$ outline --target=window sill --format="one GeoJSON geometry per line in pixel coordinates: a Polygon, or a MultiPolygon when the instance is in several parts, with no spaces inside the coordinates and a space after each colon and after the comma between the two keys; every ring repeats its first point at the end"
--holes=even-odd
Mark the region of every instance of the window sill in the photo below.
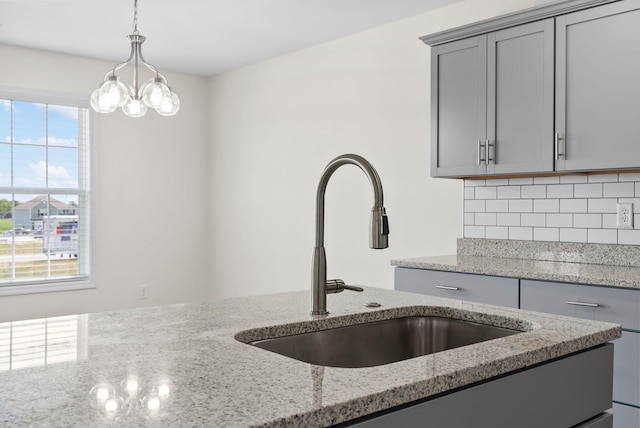
{"type": "Polygon", "coordinates": [[[0,286],[0,297],[4,296],[19,295],[45,293],[63,291],[70,291],[96,288],[96,285],[88,278],[85,279],[71,280],[57,282],[53,281],[45,282],[36,282],[14,283],[0,286]]]}

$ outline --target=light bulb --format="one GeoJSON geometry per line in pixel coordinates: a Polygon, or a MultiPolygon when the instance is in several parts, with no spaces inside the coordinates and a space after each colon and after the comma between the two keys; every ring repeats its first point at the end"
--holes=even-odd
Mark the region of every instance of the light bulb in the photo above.
{"type": "Polygon", "coordinates": [[[165,116],[173,116],[179,111],[180,107],[180,101],[178,97],[175,93],[171,92],[171,96],[163,101],[160,106],[155,109],[159,114],[165,116]]]}
{"type": "Polygon", "coordinates": [[[103,83],[100,88],[100,97],[105,99],[105,100],[109,105],[122,106],[124,103],[128,94],[128,91],[125,85],[120,82],[117,76],[111,75],[108,80],[103,83]]]}
{"type": "Polygon", "coordinates": [[[169,385],[165,384],[161,384],[158,388],[158,394],[160,397],[164,397],[168,396],[170,392],[170,388],[169,385]]]}
{"type": "Polygon", "coordinates": [[[118,410],[118,403],[116,399],[111,399],[107,401],[106,402],[104,406],[105,410],[110,413],[114,412],[118,410]]]}
{"type": "Polygon", "coordinates": [[[160,408],[160,401],[158,397],[150,397],[147,402],[147,408],[150,410],[156,410],[160,408]]]}
{"type": "Polygon", "coordinates": [[[114,111],[118,106],[111,103],[105,98],[101,97],[101,87],[92,92],[90,102],[92,107],[96,112],[103,113],[110,113],[114,111]]]}
{"type": "Polygon", "coordinates": [[[133,379],[130,379],[126,381],[126,389],[128,393],[132,397],[137,395],[139,387],[137,380],[133,379]]]}
{"type": "Polygon", "coordinates": [[[158,108],[165,99],[170,99],[171,93],[169,89],[162,81],[161,77],[155,77],[150,81],[146,82],[143,86],[142,95],[142,101],[148,106],[154,108],[158,108]]]}
{"type": "Polygon", "coordinates": [[[106,400],[109,396],[109,392],[108,388],[104,387],[103,388],[99,388],[96,393],[96,398],[101,401],[102,401],[106,400]]]}
{"type": "Polygon", "coordinates": [[[122,107],[123,112],[128,116],[133,117],[141,117],[145,115],[147,111],[147,106],[138,99],[134,99],[129,96],[122,107]]]}

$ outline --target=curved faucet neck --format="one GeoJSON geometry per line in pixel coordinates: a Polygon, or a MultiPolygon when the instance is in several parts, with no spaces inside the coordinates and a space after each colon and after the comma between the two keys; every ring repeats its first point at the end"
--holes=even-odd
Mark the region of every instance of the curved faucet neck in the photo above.
{"type": "Polygon", "coordinates": [[[325,168],[319,181],[316,196],[316,224],[315,247],[324,247],[324,209],[326,188],[331,177],[335,171],[344,165],[351,164],[359,167],[368,177],[373,189],[374,195],[374,204],[371,210],[380,209],[384,210],[383,205],[384,201],[382,184],[377,172],[371,164],[361,156],[353,154],[344,154],[333,159],[325,168]]]}

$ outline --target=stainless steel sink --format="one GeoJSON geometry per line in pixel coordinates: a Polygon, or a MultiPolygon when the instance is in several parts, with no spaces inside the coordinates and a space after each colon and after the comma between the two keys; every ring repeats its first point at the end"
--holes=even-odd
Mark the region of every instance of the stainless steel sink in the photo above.
{"type": "Polygon", "coordinates": [[[522,332],[514,330],[455,319],[431,316],[411,316],[372,322],[250,342],[251,345],[315,365],[350,368],[368,367],[386,364],[442,351],[515,334],[522,332]]]}

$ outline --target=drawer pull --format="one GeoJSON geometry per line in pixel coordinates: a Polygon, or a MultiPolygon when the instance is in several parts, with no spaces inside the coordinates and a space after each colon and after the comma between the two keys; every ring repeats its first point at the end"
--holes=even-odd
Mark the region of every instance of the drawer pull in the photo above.
{"type": "Polygon", "coordinates": [[[565,302],[569,305],[579,306],[590,307],[599,307],[600,305],[596,303],[577,302],[571,301],[570,301],[565,302]]]}
{"type": "Polygon", "coordinates": [[[439,286],[435,286],[435,288],[447,290],[457,291],[461,289],[459,287],[447,286],[441,285],[437,285],[439,286]]]}

